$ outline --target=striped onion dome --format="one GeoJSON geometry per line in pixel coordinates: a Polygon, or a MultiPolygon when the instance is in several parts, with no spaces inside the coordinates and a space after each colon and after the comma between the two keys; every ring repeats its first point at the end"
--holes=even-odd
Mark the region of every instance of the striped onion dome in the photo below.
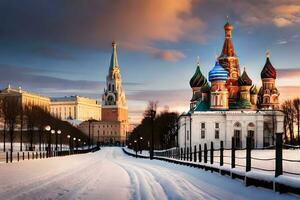
{"type": "Polygon", "coordinates": [[[208,85],[207,79],[204,76],[201,72],[199,65],[199,64],[198,62],[197,67],[195,73],[191,79],[190,80],[190,85],[192,88],[195,87],[202,87],[206,85],[208,85]]]}
{"type": "Polygon", "coordinates": [[[215,64],[214,68],[209,72],[209,80],[210,82],[217,81],[227,81],[228,77],[228,72],[220,65],[218,61],[215,64]]]}
{"type": "Polygon", "coordinates": [[[244,70],[242,74],[243,75],[239,77],[238,80],[238,85],[241,86],[252,86],[252,80],[251,80],[246,72],[245,67],[244,70]]]}
{"type": "Polygon", "coordinates": [[[267,56],[266,62],[262,71],[261,72],[261,77],[262,79],[267,78],[277,79],[276,78],[276,74],[277,76],[275,68],[273,66],[270,61],[269,56],[267,56]]]}

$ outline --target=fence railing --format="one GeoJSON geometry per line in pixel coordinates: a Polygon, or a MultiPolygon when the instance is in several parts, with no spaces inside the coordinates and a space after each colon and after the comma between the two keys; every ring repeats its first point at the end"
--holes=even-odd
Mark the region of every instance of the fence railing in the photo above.
{"type": "Polygon", "coordinates": [[[57,151],[53,150],[49,151],[27,151],[9,152],[11,151],[1,152],[0,155],[0,163],[18,162],[23,160],[27,160],[42,159],[53,157],[64,156],[76,154],[80,154],[97,151],[98,150],[100,149],[97,145],[93,146],[89,149],[87,148],[73,149],[57,151]]]}
{"type": "Polygon", "coordinates": [[[232,138],[232,147],[227,149],[224,146],[223,141],[220,141],[219,149],[214,148],[214,143],[194,145],[193,147],[179,148],[162,151],[154,153],[154,156],[171,158],[187,162],[202,163],[205,165],[212,165],[221,167],[225,166],[234,169],[244,170],[245,172],[256,171],[262,171],[268,174],[272,174],[276,177],[283,174],[294,176],[300,178],[300,147],[296,146],[283,144],[282,137],[282,133],[277,133],[276,141],[276,145],[269,147],[253,149],[252,141],[250,137],[247,137],[246,142],[246,148],[241,148],[237,149],[236,147],[234,138],[232,138]],[[283,156],[285,152],[287,155],[283,156]]]}

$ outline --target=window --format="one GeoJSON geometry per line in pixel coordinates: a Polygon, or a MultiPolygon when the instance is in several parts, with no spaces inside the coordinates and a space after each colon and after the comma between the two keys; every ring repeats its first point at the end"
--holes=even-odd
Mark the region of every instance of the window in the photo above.
{"type": "Polygon", "coordinates": [[[204,139],[205,137],[205,124],[203,121],[201,124],[201,130],[200,131],[201,135],[201,139],[204,139]]]}
{"type": "Polygon", "coordinates": [[[220,129],[220,125],[217,121],[217,123],[215,123],[215,139],[219,139],[220,137],[220,132],[219,127],[220,129]]]}
{"type": "Polygon", "coordinates": [[[186,134],[187,134],[186,137],[188,141],[189,139],[189,132],[188,130],[186,134]]]}
{"type": "Polygon", "coordinates": [[[219,129],[216,129],[215,132],[215,139],[219,139],[219,129]]]}
{"type": "Polygon", "coordinates": [[[201,123],[201,129],[204,129],[205,127],[205,123],[201,123]]]}
{"type": "Polygon", "coordinates": [[[205,130],[201,130],[201,139],[204,139],[205,137],[205,130]]]}

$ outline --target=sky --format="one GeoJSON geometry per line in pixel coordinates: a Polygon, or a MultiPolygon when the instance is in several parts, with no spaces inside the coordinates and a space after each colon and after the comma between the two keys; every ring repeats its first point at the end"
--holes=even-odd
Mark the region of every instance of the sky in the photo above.
{"type": "Polygon", "coordinates": [[[131,0],[89,0],[85,1],[77,0],[28,0],[24,1],[14,0],[0,0],[0,87],[3,88],[10,84],[16,87],[20,86],[26,90],[53,97],[59,96],[78,95],[100,99],[104,88],[106,76],[108,72],[111,50],[111,43],[114,39],[118,45],[118,58],[124,87],[126,94],[130,120],[135,123],[140,120],[149,100],[157,100],[161,109],[168,108],[173,111],[182,112],[187,110],[192,93],[189,85],[189,81],[196,69],[196,60],[199,55],[201,70],[206,77],[210,69],[214,66],[215,56],[220,54],[224,39],[224,32],[223,27],[227,20],[234,26],[232,39],[241,68],[246,67],[247,73],[256,85],[261,85],[260,74],[266,59],[265,52],[269,49],[271,62],[277,70],[277,77],[276,84],[279,89],[281,101],[300,95],[300,68],[299,63],[300,41],[300,0],[294,0],[187,0],[145,0],[141,1],[131,0]]]}

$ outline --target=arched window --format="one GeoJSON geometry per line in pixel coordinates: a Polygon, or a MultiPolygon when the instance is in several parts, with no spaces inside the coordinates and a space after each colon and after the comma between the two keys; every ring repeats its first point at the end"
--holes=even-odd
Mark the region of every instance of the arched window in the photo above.
{"type": "Polygon", "coordinates": [[[263,103],[269,103],[269,97],[264,97],[263,99],[263,103]]]}
{"type": "Polygon", "coordinates": [[[115,87],[113,83],[112,85],[112,91],[116,90],[115,89],[115,87]]]}
{"type": "Polygon", "coordinates": [[[111,84],[108,85],[108,90],[111,91],[111,84]]]}
{"type": "Polygon", "coordinates": [[[247,129],[247,136],[251,138],[251,147],[254,148],[255,146],[255,124],[251,122],[251,123],[248,124],[247,129]]]}
{"type": "Polygon", "coordinates": [[[234,132],[233,134],[235,146],[237,148],[242,148],[242,143],[241,128],[241,123],[239,122],[235,122],[234,127],[234,132]]]}

